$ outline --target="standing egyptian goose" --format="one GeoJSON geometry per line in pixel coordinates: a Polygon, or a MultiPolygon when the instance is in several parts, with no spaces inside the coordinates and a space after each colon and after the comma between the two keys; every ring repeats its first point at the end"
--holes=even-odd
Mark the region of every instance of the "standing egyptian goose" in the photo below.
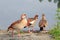
{"type": "Polygon", "coordinates": [[[48,24],[47,20],[46,19],[45,14],[42,14],[42,18],[39,22],[40,31],[43,31],[44,29],[48,24]]]}
{"type": "Polygon", "coordinates": [[[19,34],[20,37],[20,30],[24,28],[27,24],[26,14],[22,14],[21,17],[21,19],[14,22],[8,27],[8,31],[11,30],[12,30],[12,36],[13,34],[13,30],[17,30],[17,31],[19,34]]]}
{"type": "MultiPolygon", "coordinates": [[[[38,15],[35,15],[34,18],[28,18],[28,22],[27,25],[29,29],[31,27],[33,31],[33,28],[38,18],[38,15]]],[[[30,29],[27,31],[30,32],[30,29]]]]}

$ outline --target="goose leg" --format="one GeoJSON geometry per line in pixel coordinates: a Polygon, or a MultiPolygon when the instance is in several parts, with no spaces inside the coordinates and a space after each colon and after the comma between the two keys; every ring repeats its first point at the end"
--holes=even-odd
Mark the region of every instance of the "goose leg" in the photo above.
{"type": "Polygon", "coordinates": [[[20,30],[18,30],[18,37],[20,37],[20,30]]]}
{"type": "Polygon", "coordinates": [[[14,32],[12,31],[14,31],[11,27],[9,30],[12,34],[12,38],[14,36],[14,32]]]}
{"type": "Polygon", "coordinates": [[[14,33],[12,29],[12,37],[14,37],[14,33]]]}
{"type": "Polygon", "coordinates": [[[30,27],[28,30],[29,34],[30,32],[30,27]]]}
{"type": "Polygon", "coordinates": [[[32,32],[34,32],[34,29],[32,29],[32,32]]]}
{"type": "Polygon", "coordinates": [[[34,32],[33,25],[32,27],[32,32],[34,32]]]}

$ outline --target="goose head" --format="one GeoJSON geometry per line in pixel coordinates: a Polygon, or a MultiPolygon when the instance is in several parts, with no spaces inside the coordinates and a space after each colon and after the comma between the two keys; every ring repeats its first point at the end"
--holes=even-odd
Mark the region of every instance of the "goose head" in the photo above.
{"type": "Polygon", "coordinates": [[[21,17],[21,19],[23,19],[27,17],[26,14],[22,14],[21,17]]]}
{"type": "Polygon", "coordinates": [[[46,19],[45,14],[42,14],[42,20],[45,20],[46,19]]]}
{"type": "Polygon", "coordinates": [[[37,20],[38,19],[38,15],[35,15],[34,19],[37,20]]]}

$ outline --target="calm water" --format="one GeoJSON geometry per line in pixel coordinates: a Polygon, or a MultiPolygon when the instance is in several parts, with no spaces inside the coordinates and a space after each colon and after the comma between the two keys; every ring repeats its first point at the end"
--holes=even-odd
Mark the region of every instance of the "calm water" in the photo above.
{"type": "Polygon", "coordinates": [[[36,13],[39,14],[39,18],[38,22],[37,22],[35,27],[33,28],[35,29],[39,29],[38,24],[38,23],[41,18],[42,13],[45,13],[46,17],[48,21],[48,27],[45,28],[48,29],[52,28],[53,24],[55,24],[56,20],[54,19],[55,17],[56,12],[57,8],[57,3],[53,3],[53,0],[50,4],[47,0],[44,0],[44,1],[40,3],[39,0],[0,0],[0,29],[7,29],[8,26],[13,22],[19,19],[20,19],[20,15],[23,13],[26,13],[28,17],[34,17],[34,16],[36,13]]]}

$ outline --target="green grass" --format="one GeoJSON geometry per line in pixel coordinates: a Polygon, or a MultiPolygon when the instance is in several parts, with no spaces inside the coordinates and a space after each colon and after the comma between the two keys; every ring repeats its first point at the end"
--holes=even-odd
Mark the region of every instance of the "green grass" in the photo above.
{"type": "Polygon", "coordinates": [[[60,40],[60,27],[55,27],[49,31],[49,35],[50,33],[53,37],[54,38],[56,39],[54,40],[60,40]]]}
{"type": "Polygon", "coordinates": [[[54,28],[49,31],[49,35],[50,33],[55,39],[56,40],[60,40],[60,8],[58,8],[57,11],[57,13],[55,17],[56,17],[57,22],[54,28]]]}

